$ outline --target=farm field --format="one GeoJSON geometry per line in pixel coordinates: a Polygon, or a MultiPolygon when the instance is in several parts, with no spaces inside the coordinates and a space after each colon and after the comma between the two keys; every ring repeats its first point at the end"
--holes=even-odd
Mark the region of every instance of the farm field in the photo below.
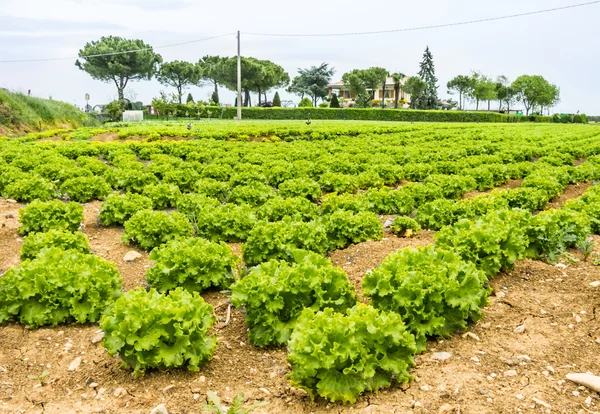
{"type": "Polygon", "coordinates": [[[600,128],[588,125],[534,124],[419,124],[372,122],[210,121],[186,123],[152,122],[36,133],[20,138],[0,139],[0,342],[0,412],[64,413],[71,412],[146,413],[163,403],[170,413],[202,413],[211,390],[228,406],[243,391],[247,407],[262,400],[255,413],[424,412],[444,413],[593,412],[600,410],[599,395],[564,379],[569,372],[600,372],[600,285],[600,247],[600,189],[594,185],[600,178],[600,128]]]}

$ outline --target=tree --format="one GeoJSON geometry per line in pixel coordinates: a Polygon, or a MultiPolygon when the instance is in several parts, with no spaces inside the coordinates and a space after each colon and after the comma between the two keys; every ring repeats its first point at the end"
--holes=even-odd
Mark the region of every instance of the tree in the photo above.
{"type": "Polygon", "coordinates": [[[186,103],[194,103],[194,99],[191,93],[188,93],[187,100],[186,98],[186,103]]]}
{"type": "Polygon", "coordinates": [[[394,82],[394,108],[397,109],[400,96],[401,91],[402,93],[402,98],[404,98],[403,88],[404,86],[406,75],[402,73],[398,72],[393,74],[392,73],[392,77],[394,82]]]}
{"type": "Polygon", "coordinates": [[[275,107],[281,107],[281,100],[278,92],[276,92],[273,99],[272,106],[275,107]]]}
{"type": "Polygon", "coordinates": [[[317,106],[319,99],[324,100],[328,94],[328,90],[327,86],[330,82],[332,77],[335,72],[335,68],[330,68],[327,63],[322,63],[321,65],[303,69],[299,68],[298,71],[299,75],[293,78],[290,86],[287,91],[298,95],[302,98],[306,95],[310,96],[312,100],[313,106],[317,106]]]}
{"type": "Polygon", "coordinates": [[[419,99],[420,105],[420,109],[436,109],[439,105],[439,101],[437,93],[438,88],[437,83],[438,79],[435,75],[435,68],[432,53],[427,45],[426,50],[425,50],[418,74],[421,80],[425,82],[426,86],[423,96],[419,99]]]}
{"type": "Polygon", "coordinates": [[[211,95],[211,100],[214,104],[218,105],[219,103],[219,97],[218,92],[214,91],[213,91],[211,95]]]}
{"type": "Polygon", "coordinates": [[[332,108],[340,108],[340,104],[338,99],[337,94],[333,93],[332,96],[329,107],[332,108]]]}
{"type": "MultiPolygon", "coordinates": [[[[241,87],[244,94],[243,106],[251,106],[250,92],[258,92],[259,104],[261,104],[263,95],[270,89],[284,87],[289,83],[289,76],[282,67],[270,61],[247,57],[241,57],[242,81],[241,87]]],[[[222,84],[231,90],[237,91],[237,58],[230,58],[222,63],[223,73],[222,84]]]]}
{"type": "Polygon", "coordinates": [[[109,36],[88,43],[79,52],[79,59],[74,63],[78,68],[88,73],[94,79],[109,83],[113,82],[118,89],[118,100],[124,100],[123,92],[129,81],[150,80],[156,74],[158,66],[162,61],[162,57],[153,51],[152,47],[141,40],[132,40],[119,37],[109,36]],[[133,50],[138,52],[124,53],[133,50]]]}
{"type": "Polygon", "coordinates": [[[360,108],[371,108],[372,106],[371,102],[372,98],[371,94],[365,91],[358,93],[355,99],[355,107],[360,108]]]}
{"type": "Polygon", "coordinates": [[[312,101],[310,98],[306,97],[304,98],[302,98],[302,99],[298,105],[299,108],[308,108],[313,107],[312,101]]]}
{"type": "Polygon", "coordinates": [[[365,94],[369,89],[370,100],[374,99],[375,90],[381,85],[383,85],[383,103],[385,100],[385,84],[388,76],[388,72],[386,69],[379,67],[372,67],[364,70],[354,69],[353,71],[346,73],[341,77],[344,84],[350,91],[358,96],[365,94]]]}
{"type": "Polygon", "coordinates": [[[538,107],[542,108],[554,106],[558,102],[560,95],[559,87],[550,83],[540,75],[522,75],[513,82],[511,86],[518,101],[523,102],[526,110],[526,115],[528,115],[533,108],[538,107]]]}
{"type": "MultiPolygon", "coordinates": [[[[197,64],[201,71],[201,80],[212,84],[214,88],[213,97],[212,99],[217,103],[219,102],[218,93],[218,85],[224,83],[224,70],[223,65],[229,58],[217,56],[208,56],[208,55],[201,58],[197,64]],[[217,100],[213,99],[216,94],[217,100]]],[[[199,86],[204,86],[200,84],[199,86]]]]}
{"type": "Polygon", "coordinates": [[[163,63],[156,75],[157,80],[162,84],[166,86],[173,86],[177,91],[178,103],[182,103],[183,90],[189,85],[193,85],[198,83],[202,75],[200,66],[188,62],[180,61],[176,61],[163,63]]]}
{"type": "Polygon", "coordinates": [[[458,75],[447,83],[448,93],[452,94],[457,92],[459,95],[459,99],[458,104],[459,110],[464,110],[464,100],[467,96],[471,96],[474,86],[474,82],[472,77],[464,75],[458,75]]]}
{"type": "Polygon", "coordinates": [[[173,101],[164,91],[160,91],[159,97],[152,99],[152,107],[156,110],[158,114],[167,116],[173,112],[173,101]]]}
{"type": "Polygon", "coordinates": [[[350,72],[345,73],[342,77],[342,81],[344,85],[349,91],[352,94],[358,95],[366,92],[366,86],[362,74],[362,70],[355,69],[350,72]]]}
{"type": "Polygon", "coordinates": [[[473,84],[473,88],[471,92],[471,97],[476,103],[476,110],[479,110],[479,101],[488,101],[488,112],[490,109],[490,102],[497,98],[496,88],[496,84],[488,77],[478,72],[476,72],[471,76],[473,84]]]}
{"type": "Polygon", "coordinates": [[[411,95],[410,108],[415,109],[421,108],[425,105],[421,102],[427,89],[427,85],[421,78],[413,76],[408,79],[404,85],[404,89],[407,93],[411,95]]]}

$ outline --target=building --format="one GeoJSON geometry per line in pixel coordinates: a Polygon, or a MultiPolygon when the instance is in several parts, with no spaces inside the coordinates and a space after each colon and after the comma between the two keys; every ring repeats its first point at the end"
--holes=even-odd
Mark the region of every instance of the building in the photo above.
{"type": "MultiPolygon", "coordinates": [[[[333,93],[337,94],[341,101],[342,101],[352,107],[356,94],[351,92],[347,89],[342,81],[328,84],[328,96],[330,99],[333,93]]],[[[395,83],[393,77],[388,77],[386,81],[385,96],[386,106],[393,106],[395,99],[395,92],[394,87],[395,83]]],[[[379,89],[367,89],[367,92],[371,93],[375,101],[381,102],[384,93],[382,87],[377,88],[379,89]]],[[[410,102],[410,95],[401,89],[399,92],[399,100],[405,99],[406,103],[404,104],[399,104],[399,107],[404,108],[408,108],[408,102],[410,102]]],[[[405,77],[400,84],[405,84],[409,77],[405,77]]]]}

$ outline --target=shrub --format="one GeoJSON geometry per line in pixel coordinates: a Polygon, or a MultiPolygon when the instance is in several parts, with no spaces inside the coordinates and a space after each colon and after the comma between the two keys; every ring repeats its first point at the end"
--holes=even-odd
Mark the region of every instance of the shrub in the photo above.
{"type": "Polygon", "coordinates": [[[461,260],[459,256],[451,252],[439,252],[430,246],[413,249],[404,249],[393,253],[384,260],[382,264],[363,278],[363,291],[367,297],[371,298],[373,306],[378,309],[399,314],[409,331],[415,335],[418,352],[424,351],[427,337],[432,336],[448,337],[455,331],[465,329],[469,321],[477,321],[482,315],[481,311],[487,304],[488,289],[483,286],[487,281],[485,274],[477,269],[475,265],[461,260]]]}
{"type": "Polygon", "coordinates": [[[71,232],[64,230],[53,229],[43,233],[32,233],[26,237],[21,248],[21,252],[20,256],[21,260],[35,259],[43,249],[56,247],[62,250],[74,250],[83,253],[90,253],[90,249],[87,237],[84,233],[78,232],[71,232]]]}
{"type": "Polygon", "coordinates": [[[147,197],[151,200],[153,209],[164,209],[174,207],[181,194],[181,192],[176,184],[158,184],[156,185],[148,185],[143,191],[143,196],[147,197]]]}
{"type": "Polygon", "coordinates": [[[147,278],[149,285],[161,292],[167,292],[179,287],[191,292],[195,291],[200,292],[211,287],[228,288],[233,281],[237,258],[231,251],[230,247],[224,243],[216,243],[197,238],[186,238],[171,241],[154,249],[150,255],[150,259],[156,262],[147,272],[147,278]]]}
{"type": "Polygon", "coordinates": [[[327,232],[327,236],[330,242],[330,250],[344,248],[350,244],[363,242],[369,240],[380,240],[383,236],[383,227],[379,219],[375,214],[368,212],[363,212],[355,213],[343,210],[339,210],[322,218],[327,232]]]}
{"type": "Polygon", "coordinates": [[[322,225],[320,221],[302,222],[287,220],[273,223],[261,222],[257,223],[250,233],[247,240],[242,249],[244,262],[251,266],[273,259],[292,260],[291,251],[295,249],[302,249],[324,254],[328,249],[329,243],[325,226],[322,225]]]}
{"type": "Polygon", "coordinates": [[[35,200],[46,201],[56,197],[56,190],[54,184],[40,177],[32,176],[28,178],[20,179],[7,184],[3,192],[4,197],[27,203],[35,200]]]}
{"type": "Polygon", "coordinates": [[[317,312],[312,309],[305,309],[299,318],[289,343],[288,360],[293,368],[289,378],[293,387],[301,388],[307,391],[312,400],[318,395],[333,402],[354,403],[359,395],[366,391],[377,392],[380,388],[390,386],[392,382],[406,383],[412,380],[409,370],[414,366],[413,356],[416,350],[414,338],[406,329],[400,317],[396,314],[382,312],[363,304],[359,304],[344,314],[336,312],[330,308],[317,312]]]}
{"type": "Polygon", "coordinates": [[[192,226],[184,214],[176,212],[170,214],[165,212],[147,210],[137,211],[124,225],[125,230],[122,236],[122,241],[127,244],[133,243],[148,251],[162,244],[180,237],[187,237],[192,235],[192,226]]]}
{"type": "Polygon", "coordinates": [[[232,304],[239,308],[244,307],[246,312],[246,322],[250,328],[249,335],[250,341],[256,346],[281,345],[287,343],[293,330],[297,319],[303,309],[321,310],[327,308],[342,312],[356,303],[354,288],[350,283],[345,273],[339,268],[333,266],[329,260],[314,253],[303,251],[292,251],[295,263],[289,264],[283,261],[272,260],[250,269],[249,274],[232,286],[232,304]]]}
{"type": "Polygon", "coordinates": [[[524,258],[529,241],[526,232],[530,218],[529,213],[517,210],[493,212],[476,220],[462,219],[452,226],[448,226],[444,228],[434,236],[436,250],[440,251],[457,253],[463,260],[473,263],[489,277],[493,277],[502,269],[511,268],[515,262],[524,258]]]}
{"type": "Polygon", "coordinates": [[[404,216],[400,216],[395,218],[391,227],[390,226],[390,231],[400,237],[411,237],[419,232],[421,228],[417,222],[409,217],[404,216]]]}
{"type": "Polygon", "coordinates": [[[152,209],[152,201],[147,197],[137,194],[130,193],[124,194],[111,194],[102,205],[99,215],[99,220],[102,225],[107,226],[114,224],[122,225],[134,215],[137,211],[152,209]]]}
{"type": "Polygon", "coordinates": [[[329,106],[331,108],[340,108],[340,104],[338,99],[337,94],[332,94],[331,100],[329,106]]]}
{"type": "Polygon", "coordinates": [[[212,313],[213,307],[205,302],[197,292],[190,293],[180,288],[173,291],[168,295],[162,295],[152,288],[148,293],[141,287],[124,294],[106,311],[99,324],[105,334],[103,344],[110,355],[119,355],[125,365],[134,370],[134,375],[138,377],[144,374],[147,369],[157,369],[164,370],[185,367],[190,371],[198,371],[200,366],[210,360],[217,345],[216,336],[209,333],[216,320],[212,313]]]}
{"type": "Polygon", "coordinates": [[[281,101],[280,96],[278,92],[276,92],[274,96],[272,106],[275,107],[281,107],[281,101]]]}
{"type": "Polygon", "coordinates": [[[309,178],[298,178],[285,181],[279,185],[279,194],[284,197],[303,197],[313,201],[318,200],[321,196],[321,187],[317,182],[309,178]]]}
{"type": "Polygon", "coordinates": [[[51,325],[74,321],[81,323],[98,321],[105,307],[121,293],[121,279],[115,265],[99,257],[72,250],[65,251],[58,248],[51,248],[41,251],[35,260],[25,260],[18,266],[7,271],[0,280],[0,323],[15,319],[32,327],[51,325]]]}
{"type": "Polygon", "coordinates": [[[584,214],[566,209],[544,211],[532,218],[527,229],[527,234],[529,238],[528,256],[537,259],[542,258],[546,258],[551,262],[556,262],[559,256],[566,251],[567,248],[574,247],[585,241],[590,231],[590,220],[584,214]]]}
{"type": "Polygon", "coordinates": [[[83,220],[83,207],[75,202],[64,203],[58,200],[47,201],[49,202],[34,201],[25,207],[19,210],[19,218],[21,225],[19,231],[22,236],[33,232],[46,232],[53,229],[64,230],[74,232],[78,230],[83,220]]]}
{"type": "Polygon", "coordinates": [[[92,200],[104,200],[112,191],[111,186],[102,178],[93,176],[91,177],[79,177],[66,180],[60,188],[60,192],[71,200],[81,203],[85,203],[92,200]]]}
{"type": "Polygon", "coordinates": [[[298,108],[312,108],[313,106],[312,100],[310,98],[306,97],[302,99],[298,105],[298,108]]]}

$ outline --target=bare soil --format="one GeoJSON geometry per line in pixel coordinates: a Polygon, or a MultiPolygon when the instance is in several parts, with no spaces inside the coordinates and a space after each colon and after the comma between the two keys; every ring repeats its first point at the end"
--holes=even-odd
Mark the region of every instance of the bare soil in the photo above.
{"type": "MultiPolygon", "coordinates": [[[[248,401],[265,400],[270,403],[255,413],[514,413],[518,412],[583,413],[600,411],[600,396],[565,380],[565,374],[572,372],[600,372],[600,287],[592,288],[589,283],[600,280],[600,269],[587,262],[555,266],[533,261],[525,261],[490,282],[494,291],[483,319],[469,329],[471,336],[456,335],[447,340],[429,341],[427,352],[417,357],[413,384],[365,395],[353,406],[329,404],[319,399],[313,405],[303,391],[291,389],[285,377],[289,370],[284,349],[258,349],[248,343],[243,313],[232,308],[230,324],[224,325],[229,302],[226,292],[206,292],[203,297],[215,307],[219,322],[215,331],[219,339],[219,345],[213,359],[199,372],[150,372],[140,379],[121,369],[119,359],[108,356],[100,344],[90,342],[99,332],[96,325],[73,325],[31,330],[15,323],[0,327],[0,413],[150,413],[152,408],[164,402],[170,413],[202,413],[207,391],[216,391],[226,404],[239,392],[244,392],[248,401]],[[447,352],[452,355],[444,362],[432,360],[432,352],[447,352]],[[76,371],[68,371],[69,364],[79,356],[83,361],[76,371]],[[43,384],[37,379],[44,370],[50,372],[43,384]],[[515,333],[514,328],[525,324],[524,333],[515,333]],[[547,408],[533,398],[552,406],[547,408]]],[[[144,284],[144,273],[150,263],[145,253],[134,263],[123,263],[123,255],[132,248],[121,243],[122,228],[101,228],[96,222],[100,202],[85,205],[85,230],[95,253],[115,263],[120,270],[126,290],[144,284]]],[[[400,239],[389,233],[381,242],[366,242],[331,254],[332,261],[343,268],[359,291],[362,275],[377,265],[390,253],[400,248],[431,243],[433,233],[422,232],[414,238],[400,239]]],[[[0,199],[0,267],[3,271],[18,263],[20,246],[17,221],[19,205],[0,199]]],[[[231,246],[239,254],[240,244],[231,246]]]]}

